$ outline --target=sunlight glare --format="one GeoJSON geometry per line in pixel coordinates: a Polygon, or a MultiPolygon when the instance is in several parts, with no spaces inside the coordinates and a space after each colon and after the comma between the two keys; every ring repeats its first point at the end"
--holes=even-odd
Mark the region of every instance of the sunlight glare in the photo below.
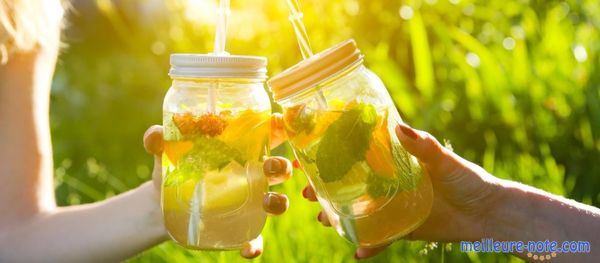
{"type": "Polygon", "coordinates": [[[190,21],[198,23],[208,23],[213,24],[216,22],[217,8],[217,4],[215,0],[187,0],[185,7],[185,17],[190,21]]]}

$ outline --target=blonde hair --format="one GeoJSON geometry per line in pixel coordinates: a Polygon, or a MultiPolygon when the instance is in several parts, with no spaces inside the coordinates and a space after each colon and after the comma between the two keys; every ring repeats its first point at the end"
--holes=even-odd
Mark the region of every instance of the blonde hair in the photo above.
{"type": "Polygon", "coordinates": [[[64,9],[61,0],[0,0],[0,64],[5,64],[12,53],[23,51],[29,51],[39,47],[44,48],[58,48],[60,41],[60,31],[64,9]]]}

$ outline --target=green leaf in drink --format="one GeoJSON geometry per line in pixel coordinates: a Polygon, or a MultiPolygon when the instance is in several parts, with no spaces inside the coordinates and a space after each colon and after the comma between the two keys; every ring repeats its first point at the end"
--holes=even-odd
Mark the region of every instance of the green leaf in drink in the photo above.
{"type": "Polygon", "coordinates": [[[351,168],[355,163],[364,160],[367,149],[368,150],[372,132],[375,127],[377,120],[377,112],[373,106],[365,103],[360,103],[353,108],[344,112],[336,121],[331,124],[324,134],[320,142],[316,155],[316,163],[320,176],[324,182],[332,182],[341,179],[351,168]]]}
{"type": "Polygon", "coordinates": [[[193,148],[177,161],[176,168],[166,176],[165,184],[169,185],[180,182],[183,182],[189,179],[199,180],[203,178],[207,171],[220,170],[226,166],[233,160],[243,166],[246,162],[239,151],[229,146],[223,142],[217,139],[204,136],[198,136],[194,141],[193,148]]]}
{"type": "Polygon", "coordinates": [[[237,161],[240,165],[244,165],[245,161],[242,157],[240,152],[217,139],[204,136],[200,136],[195,140],[193,149],[187,154],[190,158],[188,158],[194,160],[198,165],[207,170],[221,169],[229,164],[233,160],[237,161]]]}

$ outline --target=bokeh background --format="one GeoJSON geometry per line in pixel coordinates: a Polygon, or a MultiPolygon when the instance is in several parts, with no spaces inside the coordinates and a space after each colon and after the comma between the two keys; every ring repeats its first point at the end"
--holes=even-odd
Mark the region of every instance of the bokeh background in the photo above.
{"type": "MultiPolygon", "coordinates": [[[[413,126],[430,132],[441,140],[448,140],[456,152],[499,177],[520,181],[597,207],[600,203],[600,6],[596,0],[429,0],[395,1],[373,0],[299,0],[305,15],[304,19],[314,50],[319,51],[348,38],[354,38],[366,56],[365,64],[383,79],[404,119],[413,126]]],[[[214,32],[216,0],[133,1],[129,0],[73,0],[64,39],[66,45],[60,57],[52,91],[51,118],[55,156],[57,200],[63,206],[105,199],[135,187],[150,178],[151,159],[142,148],[142,134],[149,125],[161,123],[162,98],[171,83],[168,74],[170,53],[181,52],[207,53],[211,51],[214,32]]],[[[265,253],[254,262],[345,262],[353,260],[353,246],[315,221],[318,207],[303,200],[300,193],[307,180],[298,172],[291,181],[273,189],[290,195],[291,211],[280,217],[270,219],[264,230],[265,253]]],[[[234,53],[268,56],[271,76],[301,60],[284,0],[233,0],[228,37],[227,50],[234,53]]],[[[400,241],[370,262],[520,262],[517,258],[507,255],[460,253],[458,245],[400,241]]],[[[194,252],[185,250],[169,241],[132,258],[130,262],[247,262],[235,252],[194,252]]],[[[279,154],[289,153],[285,146],[274,151],[279,154]]]]}

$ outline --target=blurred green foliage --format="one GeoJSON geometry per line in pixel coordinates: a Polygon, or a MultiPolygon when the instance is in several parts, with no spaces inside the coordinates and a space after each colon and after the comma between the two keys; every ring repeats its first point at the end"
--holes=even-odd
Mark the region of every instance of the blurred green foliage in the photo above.
{"type": "MultiPolygon", "coordinates": [[[[499,177],[512,179],[598,206],[600,201],[600,7],[596,0],[495,0],[483,1],[461,0],[388,1],[378,0],[301,0],[305,22],[314,50],[319,51],[348,38],[355,38],[366,57],[365,63],[383,79],[405,120],[415,127],[429,131],[438,138],[449,140],[456,152],[499,177]]],[[[215,0],[133,1],[74,1],[65,36],[66,47],[61,55],[52,92],[51,116],[55,154],[57,199],[61,205],[85,203],[104,199],[132,188],[150,179],[151,159],[142,149],[142,134],[149,125],[161,123],[162,98],[169,86],[169,54],[177,52],[207,53],[212,50],[215,0]]],[[[307,181],[302,174],[297,174],[291,181],[273,189],[290,195],[291,210],[281,217],[270,219],[264,231],[265,253],[256,262],[344,262],[352,260],[354,247],[315,221],[318,207],[302,200],[300,191],[307,181]]],[[[284,1],[261,0],[241,1],[233,0],[227,48],[231,53],[268,56],[270,76],[301,60],[284,1]]],[[[131,262],[244,262],[236,252],[192,252],[167,242],[134,258],[131,262]]],[[[440,262],[442,251],[425,243],[400,241],[371,262],[440,262]]],[[[507,255],[460,253],[456,245],[443,256],[448,262],[511,262],[520,260],[507,255]]],[[[288,154],[284,146],[275,153],[288,154]]]]}

